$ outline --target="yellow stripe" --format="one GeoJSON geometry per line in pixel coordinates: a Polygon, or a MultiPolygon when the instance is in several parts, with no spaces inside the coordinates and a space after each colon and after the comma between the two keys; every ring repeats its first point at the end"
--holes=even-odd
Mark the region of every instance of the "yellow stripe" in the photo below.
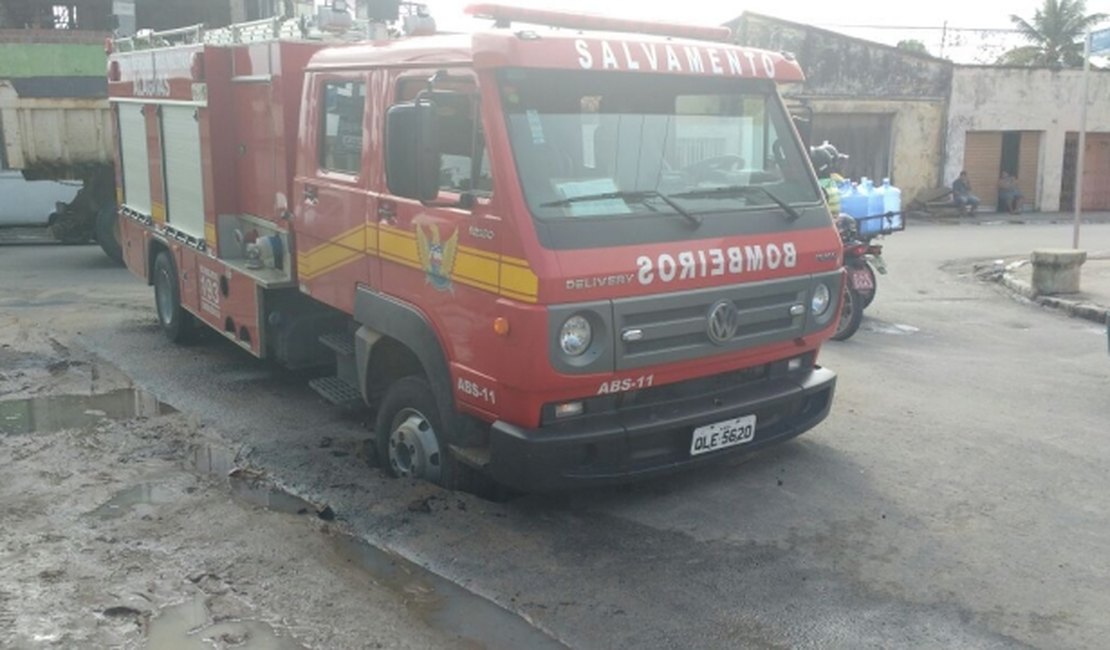
{"type": "Polygon", "coordinates": [[[464,253],[493,260],[495,262],[500,260],[501,256],[495,253],[483,250],[460,245],[458,249],[460,253],[464,253]]]}
{"type": "Polygon", "coordinates": [[[205,232],[205,237],[206,243],[213,246],[216,242],[217,236],[217,230],[215,224],[206,221],[204,228],[205,232]]]}
{"type": "Polygon", "coordinates": [[[362,250],[354,250],[336,245],[328,245],[321,250],[317,250],[309,257],[298,260],[299,275],[304,278],[310,279],[349,261],[358,256],[363,256],[362,250]]]}
{"type": "Polygon", "coordinates": [[[377,225],[367,224],[365,231],[366,235],[365,244],[365,250],[367,253],[376,254],[379,244],[379,232],[376,226],[377,225]]]}
{"type": "Polygon", "coordinates": [[[381,228],[379,235],[379,247],[382,257],[388,257],[397,261],[420,267],[419,258],[415,237],[406,233],[389,228],[381,228]]]}
{"type": "Polygon", "coordinates": [[[156,203],[152,203],[151,210],[152,214],[151,215],[152,220],[158,223],[164,224],[166,220],[166,209],[164,204],[154,202],[156,203]]]}
{"type": "Polygon", "coordinates": [[[502,262],[500,269],[500,285],[502,294],[515,299],[536,302],[538,298],[538,278],[530,268],[526,266],[522,267],[515,264],[510,264],[502,262]]]}
{"type": "Polygon", "coordinates": [[[315,255],[325,252],[329,247],[341,242],[343,242],[350,248],[364,249],[365,245],[363,237],[366,227],[365,223],[347,231],[343,232],[327,241],[322,242],[313,248],[309,249],[298,255],[299,259],[303,255],[305,259],[311,263],[311,258],[315,255]]]}
{"type": "Polygon", "coordinates": [[[117,205],[123,205],[124,201],[124,195],[123,188],[117,185],[116,190],[116,201],[117,205]]]}
{"type": "Polygon", "coordinates": [[[495,289],[498,285],[499,267],[496,256],[492,258],[480,256],[470,253],[464,253],[460,252],[455,259],[454,275],[459,278],[474,281],[495,289]]]}
{"type": "MultiPolygon", "coordinates": [[[[298,255],[299,275],[306,280],[310,280],[352,261],[359,251],[377,255],[386,260],[417,270],[424,270],[419,258],[416,236],[414,232],[382,225],[367,224],[343,233],[332,239],[298,255]]],[[[504,256],[468,246],[459,246],[451,279],[461,284],[524,302],[536,303],[538,299],[538,280],[527,261],[519,258],[504,256]]]]}
{"type": "Polygon", "coordinates": [[[353,261],[364,259],[364,254],[358,251],[347,251],[347,255],[335,258],[326,266],[316,268],[312,274],[307,277],[304,273],[300,274],[301,278],[307,280],[311,280],[337,269],[353,261]]]}

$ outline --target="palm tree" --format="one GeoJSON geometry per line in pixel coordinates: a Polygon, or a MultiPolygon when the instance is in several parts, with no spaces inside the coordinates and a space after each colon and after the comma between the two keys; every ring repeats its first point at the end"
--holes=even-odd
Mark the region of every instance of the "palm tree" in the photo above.
{"type": "Polygon", "coordinates": [[[1057,67],[1080,67],[1083,63],[1083,39],[1088,29],[1105,20],[1108,15],[1103,13],[1087,14],[1085,0],[1044,0],[1043,6],[1036,11],[1031,22],[1016,15],[1009,16],[1019,32],[1031,44],[1010,50],[997,59],[998,64],[1057,67]]]}

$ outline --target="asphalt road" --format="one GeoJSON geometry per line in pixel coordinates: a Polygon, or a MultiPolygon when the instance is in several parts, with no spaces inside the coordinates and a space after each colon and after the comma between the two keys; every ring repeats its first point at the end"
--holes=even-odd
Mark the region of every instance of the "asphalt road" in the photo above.
{"type": "MultiPolygon", "coordinates": [[[[518,614],[573,648],[766,647],[996,647],[1097,648],[1110,636],[1110,427],[1110,365],[1103,328],[1022,303],[971,276],[971,262],[1071,244],[1069,226],[916,226],[885,241],[890,274],[879,278],[879,294],[855,338],[826,346],[821,361],[841,375],[837,399],[827,423],[795,441],[741,461],[637,486],[491,503],[381,476],[364,453],[365,429],[317,400],[299,377],[254,360],[219,339],[182,349],[164,342],[154,322],[151,291],[122,270],[111,267],[96,247],[0,247],[0,310],[74,338],[129,374],[138,383],[243,449],[244,457],[290,490],[315,502],[329,504],[357,535],[409,558],[518,614]]],[[[1088,250],[1110,251],[1110,225],[1089,225],[1082,236],[1088,250]]]]}

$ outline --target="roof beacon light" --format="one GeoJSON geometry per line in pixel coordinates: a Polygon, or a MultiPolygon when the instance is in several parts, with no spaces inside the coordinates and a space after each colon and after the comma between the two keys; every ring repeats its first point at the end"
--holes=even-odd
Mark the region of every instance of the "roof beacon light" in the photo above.
{"type": "Polygon", "coordinates": [[[607,16],[514,6],[495,3],[479,3],[470,5],[464,11],[470,16],[494,20],[498,26],[507,27],[514,21],[523,23],[572,29],[636,33],[713,41],[731,41],[731,29],[721,26],[705,26],[674,24],[655,21],[633,20],[607,16]]]}

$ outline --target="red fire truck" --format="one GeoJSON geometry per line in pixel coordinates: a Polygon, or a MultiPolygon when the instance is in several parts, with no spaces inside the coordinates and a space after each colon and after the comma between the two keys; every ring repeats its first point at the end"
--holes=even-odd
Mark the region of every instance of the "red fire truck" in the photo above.
{"type": "Polygon", "coordinates": [[[789,439],[822,422],[831,407],[836,374],[817,365],[818,350],[834,329],[842,287],[841,246],[806,155],[775,85],[803,79],[799,65],[787,55],[731,45],[725,28],[682,26],[482,4],[468,12],[494,20],[490,29],[471,34],[430,35],[345,45],[307,41],[276,22],[258,39],[239,26],[226,33],[161,34],[117,49],[109,61],[109,85],[116,129],[121,233],[127,266],[153,286],[158,316],[168,338],[183,342],[200,326],[209,326],[254,355],[294,367],[335,365],[335,375],[311,382],[331,402],[373,407],[379,456],[389,471],[454,487],[477,471],[518,489],[547,490],[658,475],[789,439]]]}

